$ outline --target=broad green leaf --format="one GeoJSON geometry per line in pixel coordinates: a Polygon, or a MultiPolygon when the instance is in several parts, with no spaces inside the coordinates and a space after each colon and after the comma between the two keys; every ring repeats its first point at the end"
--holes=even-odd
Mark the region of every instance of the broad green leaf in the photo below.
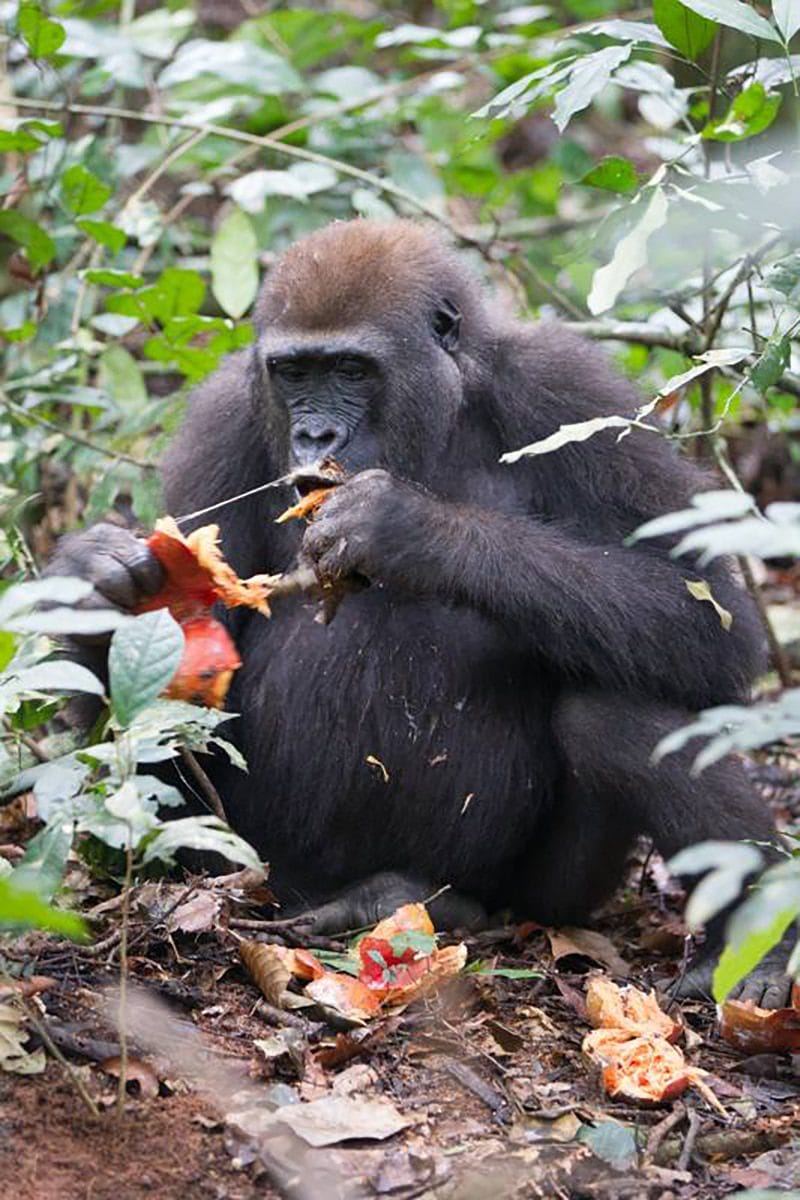
{"type": "Polygon", "coordinates": [[[175,673],[183,653],[184,639],[182,630],[166,608],[136,616],[112,637],[109,655],[109,681],[113,715],[120,726],[127,727],[135,716],[152,702],[167,685],[175,673]]]}
{"type": "Polygon", "coordinates": [[[18,890],[14,885],[13,874],[0,877],[0,927],[8,930],[19,931],[36,928],[63,935],[75,940],[85,940],[87,931],[83,921],[75,914],[59,910],[48,905],[34,892],[18,890]]]}
{"type": "Polygon", "coordinates": [[[752,933],[738,945],[726,945],[714,971],[712,987],[713,996],[718,1003],[722,1003],[733,987],[745,977],[780,940],[800,911],[800,906],[777,913],[760,931],[752,933]]]}
{"type": "Polygon", "coordinates": [[[38,3],[24,2],[20,7],[17,17],[17,29],[34,57],[48,57],[55,53],[62,45],[66,36],[63,26],[47,17],[38,3]]]}
{"type": "Polygon", "coordinates": [[[699,929],[741,895],[745,880],[759,869],[763,861],[761,853],[751,845],[733,842],[709,841],[688,848],[675,855],[667,864],[671,872],[679,875],[706,872],[693,890],[686,907],[686,919],[691,929],[699,929]]]}
{"type": "Polygon", "coordinates": [[[64,203],[74,214],[83,215],[96,211],[104,205],[111,195],[112,189],[91,172],[81,165],[74,165],[66,170],[61,178],[61,192],[64,203]]]}
{"type": "Polygon", "coordinates": [[[647,522],[638,528],[630,535],[628,540],[633,542],[642,538],[659,537],[682,531],[695,526],[725,519],[741,517],[754,511],[754,501],[750,495],[730,489],[722,489],[701,493],[691,498],[691,508],[663,515],[647,522]]]}
{"type": "Polygon", "coordinates": [[[258,290],[258,244],[252,223],[245,213],[237,208],[222,223],[213,237],[210,252],[210,263],[213,294],[225,313],[234,319],[240,319],[253,303],[258,290]]]}
{"type": "Polygon", "coordinates": [[[637,224],[618,242],[610,262],[595,273],[587,303],[590,312],[595,315],[606,311],[612,307],[631,277],[646,264],[648,239],[667,222],[668,202],[661,188],[656,186],[637,224]]]}
{"type": "Polygon", "coordinates": [[[324,164],[310,163],[296,163],[284,170],[258,170],[246,173],[227,186],[226,192],[240,208],[250,213],[259,214],[263,211],[268,196],[284,196],[303,202],[311,195],[327,190],[336,185],[338,176],[334,169],[324,164]]]}
{"type": "Polygon", "coordinates": [[[772,10],[775,21],[787,44],[800,28],[800,0],[772,0],[772,10]]]}
{"type": "Polygon", "coordinates": [[[29,153],[40,148],[43,143],[31,133],[23,129],[14,131],[6,130],[0,130],[0,153],[29,153]]]}
{"type": "Polygon", "coordinates": [[[620,194],[628,193],[636,190],[638,186],[638,176],[636,170],[630,161],[620,156],[608,156],[592,167],[580,180],[581,184],[620,194]]]}
{"type": "Polygon", "coordinates": [[[99,361],[99,381],[102,388],[107,391],[115,403],[130,413],[146,404],[148,400],[148,394],[141,368],[130,352],[120,345],[112,343],[101,355],[99,361]]]}
{"type": "Polygon", "coordinates": [[[749,375],[750,381],[763,395],[768,389],[779,381],[785,370],[789,367],[791,352],[791,338],[787,335],[772,334],[760,356],[752,368],[749,375]]]}
{"type": "Polygon", "coordinates": [[[766,274],[764,281],[769,287],[779,292],[796,305],[800,305],[800,252],[796,252],[778,262],[766,274]]]}
{"type": "Polygon", "coordinates": [[[229,41],[194,39],[180,46],[174,58],[164,67],[158,78],[159,89],[169,88],[198,78],[203,75],[210,75],[219,81],[224,81],[237,88],[252,89],[262,96],[270,93],[278,95],[289,92],[302,92],[303,82],[285,59],[248,41],[229,41]]]}
{"type": "Polygon", "coordinates": [[[213,815],[172,820],[160,826],[146,843],[142,857],[144,864],[155,860],[171,862],[179,849],[186,849],[217,853],[232,861],[257,868],[261,866],[259,858],[254,849],[245,841],[233,832],[213,815]]]}
{"type": "Polygon", "coordinates": [[[14,210],[0,211],[0,235],[4,235],[17,243],[24,249],[32,269],[36,270],[49,264],[56,254],[55,244],[47,232],[33,220],[14,210]]]}
{"type": "Polygon", "coordinates": [[[759,15],[753,6],[740,0],[683,0],[686,6],[707,19],[737,30],[758,39],[780,43],[781,39],[775,27],[765,18],[759,15]]]}
{"type": "Polygon", "coordinates": [[[30,320],[20,326],[12,328],[0,328],[0,337],[9,342],[23,342],[28,340],[36,334],[37,330],[37,326],[34,321],[30,320]]]}
{"type": "Polygon", "coordinates": [[[22,859],[14,870],[12,877],[14,885],[20,891],[34,892],[41,900],[49,902],[61,886],[72,844],[72,830],[68,824],[59,822],[45,827],[30,840],[22,859]]]}
{"type": "Polygon", "coordinates": [[[606,47],[580,58],[576,61],[566,84],[556,95],[553,115],[553,119],[560,132],[564,131],[572,116],[586,108],[597,95],[609,82],[613,71],[630,57],[632,47],[630,43],[606,47]]]}
{"type": "MultiPolygon", "coordinates": [[[[116,288],[126,288],[137,289],[143,286],[145,282],[143,277],[123,270],[110,268],[102,268],[100,269],[90,269],[86,271],[84,277],[89,283],[116,288]]],[[[100,222],[92,222],[92,224],[104,224],[100,222]]],[[[88,222],[79,222],[79,224],[88,224],[88,222]]]]}
{"type": "Polygon", "coordinates": [[[113,253],[117,253],[124,246],[127,239],[125,232],[108,222],[83,218],[76,221],[76,226],[98,243],[108,249],[113,253]]]}
{"type": "Polygon", "coordinates": [[[761,133],[772,124],[781,106],[782,98],[779,93],[767,93],[762,83],[754,83],[735,97],[724,117],[708,123],[702,132],[702,137],[707,140],[730,142],[740,141],[761,133]]]}
{"type": "Polygon", "coordinates": [[[0,628],[6,628],[8,620],[40,604],[47,603],[72,604],[88,597],[92,591],[92,584],[85,580],[66,576],[51,576],[40,580],[13,585],[5,591],[0,599],[0,628]]]}
{"type": "Polygon", "coordinates": [[[709,20],[678,0],[654,0],[653,9],[654,20],[671,45],[691,60],[696,60],[710,44],[714,37],[717,27],[713,20],[709,20]]]}
{"type": "Polygon", "coordinates": [[[54,637],[106,633],[124,627],[131,619],[128,615],[108,609],[90,609],[82,610],[64,607],[17,615],[6,622],[6,628],[18,633],[43,633],[54,637]]]}
{"type": "Polygon", "coordinates": [[[167,268],[158,279],[152,289],[144,289],[148,294],[148,305],[150,313],[163,324],[173,317],[197,313],[202,304],[205,293],[205,284],[197,271],[174,268],[167,268]]]}
{"type": "Polygon", "coordinates": [[[68,692],[80,692],[102,696],[104,692],[103,683],[89,670],[80,664],[65,660],[41,663],[16,671],[10,671],[20,689],[36,692],[43,691],[68,692]]]}

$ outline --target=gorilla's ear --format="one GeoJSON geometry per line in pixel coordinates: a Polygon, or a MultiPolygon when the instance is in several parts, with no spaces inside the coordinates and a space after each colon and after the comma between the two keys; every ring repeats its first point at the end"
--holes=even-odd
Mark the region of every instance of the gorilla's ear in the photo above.
{"type": "Polygon", "coordinates": [[[458,347],[462,314],[454,303],[447,298],[443,298],[439,303],[434,313],[433,320],[433,329],[436,339],[445,351],[454,352],[458,347]]]}

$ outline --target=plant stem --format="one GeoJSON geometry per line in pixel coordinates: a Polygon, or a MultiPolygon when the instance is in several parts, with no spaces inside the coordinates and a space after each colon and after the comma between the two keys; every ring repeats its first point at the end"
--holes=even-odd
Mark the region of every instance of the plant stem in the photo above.
{"type": "Polygon", "coordinates": [[[126,849],[126,864],[123,888],[123,900],[121,912],[120,965],[118,1016],[118,1023],[120,1054],[120,1064],[117,1097],[117,1115],[121,1118],[124,1113],[127,1079],[128,1055],[128,1033],[127,990],[129,969],[128,944],[130,909],[130,895],[132,886],[133,864],[132,830],[129,825],[126,849]]]}

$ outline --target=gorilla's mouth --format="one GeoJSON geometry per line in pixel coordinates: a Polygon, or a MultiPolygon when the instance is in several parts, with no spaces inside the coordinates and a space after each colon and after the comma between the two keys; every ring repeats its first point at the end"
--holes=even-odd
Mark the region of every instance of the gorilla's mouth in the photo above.
{"type": "Polygon", "coordinates": [[[320,463],[301,467],[296,469],[291,473],[290,481],[300,499],[304,498],[314,491],[335,486],[343,482],[346,476],[342,467],[331,458],[325,458],[320,463]]]}

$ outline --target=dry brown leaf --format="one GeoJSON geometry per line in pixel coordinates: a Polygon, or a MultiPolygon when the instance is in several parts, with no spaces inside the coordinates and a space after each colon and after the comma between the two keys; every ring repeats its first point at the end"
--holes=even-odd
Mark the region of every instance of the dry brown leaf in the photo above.
{"type": "Polygon", "coordinates": [[[557,964],[569,957],[576,957],[588,959],[607,968],[614,975],[625,978],[630,974],[630,968],[609,939],[596,931],[573,927],[565,927],[558,929],[546,929],[554,961],[557,964]]]}
{"type": "Polygon", "coordinates": [[[274,1006],[280,1008],[285,1007],[285,997],[292,974],[293,951],[287,947],[245,940],[239,943],[239,954],[245,966],[267,1001],[274,1006]]]}
{"type": "Polygon", "coordinates": [[[182,931],[188,933],[208,931],[214,927],[222,907],[222,898],[209,890],[204,890],[191,897],[184,903],[175,908],[167,920],[167,927],[170,932],[182,931]]]}
{"type": "Polygon", "coordinates": [[[52,977],[44,976],[31,976],[24,979],[9,979],[0,983],[0,999],[4,999],[12,995],[29,997],[58,986],[58,981],[52,977]]]}
{"type": "Polygon", "coordinates": [[[310,1145],[320,1147],[351,1139],[383,1140],[407,1127],[409,1122],[388,1099],[331,1095],[308,1103],[286,1105],[276,1111],[277,1119],[288,1125],[295,1133],[310,1145]]]}

